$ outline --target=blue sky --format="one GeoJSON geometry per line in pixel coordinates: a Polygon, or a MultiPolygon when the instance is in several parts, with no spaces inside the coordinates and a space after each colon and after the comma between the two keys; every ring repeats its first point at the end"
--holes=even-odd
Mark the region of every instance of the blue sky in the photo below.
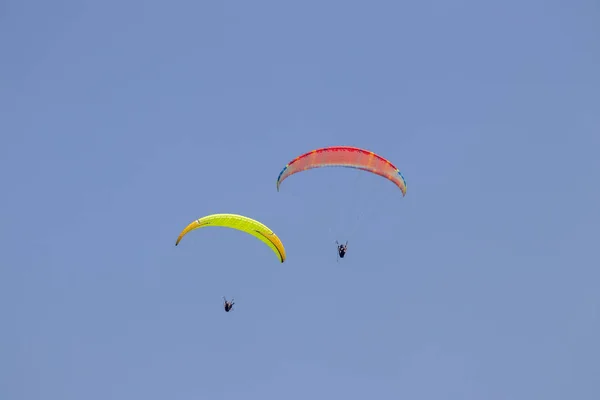
{"type": "Polygon", "coordinates": [[[0,198],[0,398],[9,400],[204,399],[503,399],[600,399],[599,189],[600,107],[600,11],[595,1],[429,1],[425,2],[281,1],[124,1],[6,1],[0,5],[0,176],[3,189],[0,198]],[[290,177],[277,193],[275,179],[287,161],[306,151],[328,145],[356,145],[382,154],[400,168],[409,183],[406,198],[385,179],[345,169],[311,171],[290,177]],[[289,259],[282,265],[267,247],[246,234],[224,229],[194,231],[175,248],[176,235],[193,219],[217,212],[245,214],[268,225],[283,239],[289,259]],[[347,258],[336,263],[334,240],[351,240],[347,258]],[[236,297],[237,311],[224,314],[220,303],[221,296],[236,297]]]}

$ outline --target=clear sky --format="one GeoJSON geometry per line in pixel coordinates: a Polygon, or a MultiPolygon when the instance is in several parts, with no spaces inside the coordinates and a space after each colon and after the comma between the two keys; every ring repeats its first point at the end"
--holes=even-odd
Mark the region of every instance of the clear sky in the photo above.
{"type": "Polygon", "coordinates": [[[327,399],[600,400],[600,210],[600,66],[600,8],[595,0],[421,1],[60,1],[6,0],[0,3],[0,396],[1,400],[216,399],[284,400],[327,399]],[[276,177],[287,162],[301,153],[329,144],[360,146],[381,154],[399,167],[409,184],[406,198],[388,180],[347,169],[321,169],[292,176],[276,192],[276,177]],[[283,265],[263,243],[243,233],[218,228],[193,231],[175,248],[176,236],[189,222],[206,214],[241,213],[266,223],[282,238],[289,257],[283,265]],[[350,240],[347,258],[336,263],[335,240],[350,240]],[[236,297],[236,311],[224,313],[220,296],[236,297]]]}

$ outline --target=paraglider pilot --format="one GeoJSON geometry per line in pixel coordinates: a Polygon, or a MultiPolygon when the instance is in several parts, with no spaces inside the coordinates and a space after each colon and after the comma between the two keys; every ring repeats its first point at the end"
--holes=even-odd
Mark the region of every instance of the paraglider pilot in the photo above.
{"type": "Polygon", "coordinates": [[[338,254],[340,258],[344,258],[345,254],[347,251],[347,245],[348,244],[347,240],[345,245],[341,244],[340,244],[336,241],[338,252],[338,254]]]}
{"type": "Polygon", "coordinates": [[[233,297],[231,301],[227,301],[225,297],[223,297],[224,303],[224,308],[226,312],[233,310],[234,301],[233,297]]]}

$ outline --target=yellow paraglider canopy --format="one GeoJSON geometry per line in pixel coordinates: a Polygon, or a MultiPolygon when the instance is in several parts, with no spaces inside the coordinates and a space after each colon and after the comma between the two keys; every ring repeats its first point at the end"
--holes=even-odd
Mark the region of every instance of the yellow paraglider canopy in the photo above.
{"type": "Polygon", "coordinates": [[[272,249],[278,257],[281,263],[285,262],[286,254],[283,244],[277,235],[269,228],[260,222],[244,216],[233,214],[214,214],[203,217],[192,222],[181,232],[176,242],[176,247],[183,237],[189,232],[196,229],[208,226],[218,226],[240,230],[253,236],[260,240],[272,249]]]}

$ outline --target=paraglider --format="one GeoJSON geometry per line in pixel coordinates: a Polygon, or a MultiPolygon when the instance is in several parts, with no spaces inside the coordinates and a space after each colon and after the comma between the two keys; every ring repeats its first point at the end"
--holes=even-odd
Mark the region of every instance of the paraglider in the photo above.
{"type": "Polygon", "coordinates": [[[255,237],[267,245],[277,256],[282,264],[286,258],[286,252],[282,242],[276,234],[271,229],[259,222],[250,218],[244,216],[233,214],[214,214],[203,217],[192,222],[181,232],[176,242],[176,247],[186,234],[193,230],[209,226],[217,226],[235,229],[249,234],[255,237]]]}
{"type": "Polygon", "coordinates": [[[224,307],[225,312],[228,312],[233,311],[234,299],[233,297],[231,301],[227,301],[225,297],[223,295],[224,307]]]}
{"type": "MultiPolygon", "coordinates": [[[[178,237],[175,244],[177,247],[183,237],[191,231],[197,229],[210,226],[217,227],[223,227],[235,229],[249,234],[266,244],[276,255],[282,264],[286,258],[286,252],[282,242],[276,234],[269,228],[263,224],[257,221],[247,217],[235,214],[213,214],[198,219],[192,222],[185,227],[178,237]]],[[[226,312],[233,311],[234,299],[228,301],[223,297],[224,304],[223,305],[226,312]]]]}
{"type": "MultiPolygon", "coordinates": [[[[381,176],[395,184],[400,190],[403,197],[406,195],[407,189],[406,180],[398,168],[388,160],[373,152],[362,148],[347,146],[330,146],[316,149],[300,155],[289,162],[281,171],[277,179],[277,190],[278,192],[283,181],[292,175],[304,171],[317,168],[330,167],[341,167],[357,169],[381,176]]],[[[345,245],[339,244],[336,240],[338,256],[340,258],[344,258],[347,252],[347,240],[345,245]]]]}

